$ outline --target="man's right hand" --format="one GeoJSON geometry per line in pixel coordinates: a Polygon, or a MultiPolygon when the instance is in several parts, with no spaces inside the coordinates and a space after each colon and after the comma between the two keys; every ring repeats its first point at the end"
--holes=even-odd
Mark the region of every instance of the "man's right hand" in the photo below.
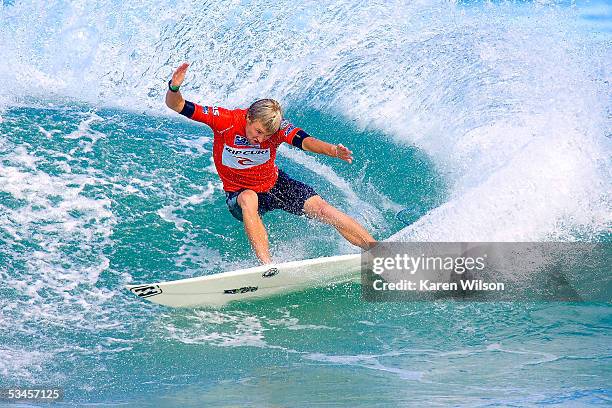
{"type": "MultiPolygon", "coordinates": [[[[180,92],[168,89],[166,93],[166,105],[170,108],[178,113],[181,112],[185,105],[185,101],[180,92]]],[[[179,86],[183,83],[189,63],[183,63],[176,69],[172,76],[171,83],[172,86],[179,86]]]]}
{"type": "Polygon", "coordinates": [[[187,69],[189,67],[189,63],[183,63],[176,69],[172,76],[171,86],[180,86],[183,82],[184,81],[187,69]]]}

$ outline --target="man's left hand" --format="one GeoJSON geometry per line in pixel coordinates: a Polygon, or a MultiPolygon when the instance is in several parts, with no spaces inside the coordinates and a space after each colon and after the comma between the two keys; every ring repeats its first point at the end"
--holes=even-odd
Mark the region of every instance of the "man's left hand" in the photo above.
{"type": "Polygon", "coordinates": [[[352,154],[353,152],[343,145],[341,144],[337,144],[339,145],[335,145],[335,156],[351,164],[353,159],[352,154]]]}

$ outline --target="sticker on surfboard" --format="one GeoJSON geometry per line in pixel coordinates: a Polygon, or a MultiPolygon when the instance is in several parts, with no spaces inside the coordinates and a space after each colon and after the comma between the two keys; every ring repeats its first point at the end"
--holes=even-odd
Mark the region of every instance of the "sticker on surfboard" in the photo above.
{"type": "Polygon", "coordinates": [[[133,293],[142,298],[147,298],[153,296],[159,295],[163,292],[159,285],[141,285],[139,286],[131,287],[130,290],[133,293]]]}

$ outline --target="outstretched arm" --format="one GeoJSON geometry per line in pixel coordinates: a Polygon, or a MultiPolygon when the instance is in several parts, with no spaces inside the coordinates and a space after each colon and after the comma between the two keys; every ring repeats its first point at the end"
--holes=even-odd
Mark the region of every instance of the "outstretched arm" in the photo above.
{"type": "MultiPolygon", "coordinates": [[[[169,88],[166,94],[166,105],[173,110],[180,113],[185,105],[185,101],[180,92],[180,91],[173,92],[169,88]]],[[[183,63],[177,68],[173,74],[170,86],[179,86],[183,83],[189,63],[183,63]]]]}
{"type": "Polygon", "coordinates": [[[332,157],[336,157],[349,163],[352,163],[352,154],[353,152],[346,147],[341,144],[334,145],[320,140],[313,137],[307,137],[303,139],[302,146],[303,149],[310,152],[322,154],[332,157]]]}

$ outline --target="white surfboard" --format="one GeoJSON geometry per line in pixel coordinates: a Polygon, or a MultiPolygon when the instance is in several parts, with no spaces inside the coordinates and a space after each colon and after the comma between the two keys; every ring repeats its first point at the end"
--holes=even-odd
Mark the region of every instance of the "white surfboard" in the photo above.
{"type": "Polygon", "coordinates": [[[359,278],[361,268],[361,254],[352,254],[266,265],[199,277],[159,283],[125,286],[134,294],[149,301],[171,307],[220,307],[230,302],[258,298],[263,298],[303,290],[307,288],[327,285],[359,278]]]}

